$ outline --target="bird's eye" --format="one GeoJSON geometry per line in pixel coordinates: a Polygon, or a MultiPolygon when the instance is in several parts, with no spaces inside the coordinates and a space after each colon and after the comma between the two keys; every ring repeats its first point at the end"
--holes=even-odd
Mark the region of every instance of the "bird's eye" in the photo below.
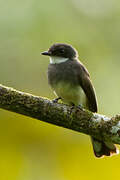
{"type": "Polygon", "coordinates": [[[60,52],[63,53],[64,53],[64,49],[61,49],[60,52]]]}

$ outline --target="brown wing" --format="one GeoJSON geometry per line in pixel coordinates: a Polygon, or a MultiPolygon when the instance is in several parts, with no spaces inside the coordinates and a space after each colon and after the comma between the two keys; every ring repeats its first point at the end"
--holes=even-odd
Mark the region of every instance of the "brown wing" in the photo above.
{"type": "Polygon", "coordinates": [[[88,100],[88,104],[89,110],[93,112],[97,112],[97,101],[94,88],[90,79],[90,78],[89,74],[87,70],[83,65],[84,64],[79,63],[79,71],[76,72],[79,72],[78,75],[79,82],[81,86],[85,93],[88,100]]]}

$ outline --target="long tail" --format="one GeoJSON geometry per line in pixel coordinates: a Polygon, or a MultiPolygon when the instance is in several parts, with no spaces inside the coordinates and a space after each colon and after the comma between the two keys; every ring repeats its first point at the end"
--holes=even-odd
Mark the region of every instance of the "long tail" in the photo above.
{"type": "Polygon", "coordinates": [[[91,137],[93,148],[95,156],[98,158],[105,156],[110,156],[116,154],[120,153],[119,152],[119,151],[116,146],[112,143],[110,142],[106,142],[100,141],[92,137],[91,137]]]}

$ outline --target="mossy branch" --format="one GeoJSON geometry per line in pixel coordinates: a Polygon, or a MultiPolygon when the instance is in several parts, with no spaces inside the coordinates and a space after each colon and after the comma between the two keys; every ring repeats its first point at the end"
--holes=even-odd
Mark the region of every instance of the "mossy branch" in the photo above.
{"type": "Polygon", "coordinates": [[[6,87],[2,85],[0,85],[0,108],[4,109],[21,114],[46,122],[59,126],[70,129],[90,135],[100,140],[106,141],[110,141],[116,144],[120,144],[120,116],[116,115],[115,117],[109,118],[105,116],[99,114],[93,113],[84,109],[82,110],[76,107],[72,108],[69,106],[62,104],[54,103],[51,101],[42,97],[35,96],[30,94],[18,91],[12,88],[6,87]]]}

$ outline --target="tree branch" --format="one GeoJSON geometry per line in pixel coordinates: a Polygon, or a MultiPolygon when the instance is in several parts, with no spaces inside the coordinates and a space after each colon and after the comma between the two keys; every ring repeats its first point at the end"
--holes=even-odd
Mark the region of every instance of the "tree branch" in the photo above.
{"type": "Polygon", "coordinates": [[[47,99],[22,92],[16,90],[12,88],[6,87],[2,85],[0,85],[0,108],[4,109],[21,114],[38,119],[39,120],[53,124],[59,126],[70,129],[90,135],[100,140],[106,141],[110,141],[116,144],[120,144],[120,115],[116,115],[115,117],[109,118],[105,116],[95,113],[93,113],[84,109],[82,110],[76,107],[72,108],[69,106],[62,104],[54,103],[51,101],[47,99]]]}

